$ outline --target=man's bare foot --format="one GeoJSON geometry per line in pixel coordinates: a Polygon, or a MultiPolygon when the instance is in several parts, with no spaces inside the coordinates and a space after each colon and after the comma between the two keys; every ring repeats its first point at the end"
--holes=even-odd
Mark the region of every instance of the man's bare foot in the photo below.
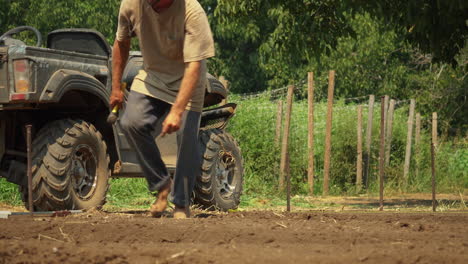
{"type": "Polygon", "coordinates": [[[185,219],[189,217],[191,217],[190,216],[186,214],[186,208],[184,207],[175,206],[173,216],[174,219],[185,219]]]}
{"type": "Polygon", "coordinates": [[[170,181],[158,192],[158,196],[156,201],[151,205],[150,212],[153,217],[161,217],[166,208],[168,203],[167,200],[168,196],[170,193],[171,189],[172,181],[170,181]]]}

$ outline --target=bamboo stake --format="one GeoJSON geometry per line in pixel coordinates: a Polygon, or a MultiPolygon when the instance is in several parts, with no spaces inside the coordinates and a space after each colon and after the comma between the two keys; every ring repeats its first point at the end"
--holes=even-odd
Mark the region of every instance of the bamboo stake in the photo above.
{"type": "Polygon", "coordinates": [[[390,161],[391,145],[392,138],[393,120],[395,101],[394,99],[390,99],[389,107],[386,113],[386,132],[385,134],[386,138],[385,142],[386,142],[385,163],[386,166],[388,166],[390,161]]]}
{"type": "Polygon", "coordinates": [[[405,154],[404,173],[403,175],[405,187],[406,189],[408,182],[409,168],[410,168],[411,152],[412,141],[413,127],[414,114],[415,106],[415,100],[411,98],[410,102],[410,106],[408,119],[407,123],[408,127],[407,131],[407,135],[406,150],[405,154]]]}
{"type": "Polygon", "coordinates": [[[380,185],[379,183],[380,204],[379,211],[383,211],[383,195],[384,185],[383,187],[384,181],[384,165],[385,157],[384,159],[385,151],[384,153],[385,143],[385,99],[383,96],[381,99],[381,112],[380,133],[380,139],[379,160],[379,173],[380,185]]]}
{"type": "Polygon", "coordinates": [[[333,70],[329,72],[328,98],[327,107],[326,133],[325,142],[324,172],[323,193],[324,196],[328,195],[329,189],[329,179],[330,167],[331,145],[331,141],[332,121],[333,103],[333,99],[335,80],[335,71],[333,70]]]}
{"type": "Polygon", "coordinates": [[[356,187],[358,192],[361,191],[362,187],[362,105],[359,105],[357,109],[358,114],[357,123],[357,164],[356,169],[357,167],[356,176],[356,187]]]}
{"type": "Polygon", "coordinates": [[[280,190],[284,190],[284,178],[287,172],[287,165],[288,167],[287,161],[289,138],[290,123],[292,110],[293,97],[294,85],[289,85],[288,87],[287,102],[286,117],[285,124],[283,132],[282,145],[281,157],[280,170],[280,175],[279,184],[280,190]]]}
{"type": "Polygon", "coordinates": [[[308,75],[308,153],[309,157],[308,162],[308,174],[309,194],[313,196],[314,184],[314,79],[313,72],[309,72],[308,75]]]}
{"type": "Polygon", "coordinates": [[[368,116],[366,132],[366,141],[365,145],[366,149],[365,156],[364,171],[365,185],[367,189],[369,182],[370,175],[369,177],[370,160],[371,144],[372,136],[373,116],[375,97],[374,95],[370,95],[369,97],[368,112],[368,116]]]}
{"type": "Polygon", "coordinates": [[[278,100],[277,114],[276,125],[275,144],[275,146],[278,146],[280,141],[281,135],[282,118],[283,112],[283,102],[282,100],[278,100]]]}

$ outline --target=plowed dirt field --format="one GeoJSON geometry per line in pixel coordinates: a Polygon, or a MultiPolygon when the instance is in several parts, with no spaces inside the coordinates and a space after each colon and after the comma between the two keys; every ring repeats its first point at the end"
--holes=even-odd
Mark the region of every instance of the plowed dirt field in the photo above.
{"type": "Polygon", "coordinates": [[[144,210],[120,213],[90,212],[62,217],[44,217],[12,216],[8,219],[0,219],[0,263],[271,263],[468,263],[468,212],[413,213],[383,212],[346,212],[304,211],[296,213],[287,213],[276,211],[251,211],[222,214],[218,213],[194,212],[195,218],[184,220],[165,218],[158,219],[150,218],[144,210]]]}

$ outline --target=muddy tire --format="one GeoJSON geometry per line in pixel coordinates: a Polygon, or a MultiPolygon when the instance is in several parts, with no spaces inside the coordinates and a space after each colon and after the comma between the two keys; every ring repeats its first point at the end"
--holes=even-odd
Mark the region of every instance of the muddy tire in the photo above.
{"type": "Polygon", "coordinates": [[[239,146],[231,135],[222,130],[215,129],[200,131],[200,149],[202,157],[201,175],[197,179],[194,190],[195,194],[194,201],[205,209],[218,210],[226,211],[230,209],[234,209],[238,207],[242,191],[243,177],[243,162],[239,146]]]}
{"type": "MultiPolygon", "coordinates": [[[[101,135],[93,125],[81,120],[65,119],[51,122],[44,126],[34,138],[32,150],[33,199],[34,209],[42,211],[73,209],[85,209],[95,207],[100,208],[105,202],[106,195],[109,185],[110,172],[109,167],[109,158],[106,145],[101,135]]],[[[28,191],[25,187],[21,188],[23,200],[27,208],[28,191]]]]}

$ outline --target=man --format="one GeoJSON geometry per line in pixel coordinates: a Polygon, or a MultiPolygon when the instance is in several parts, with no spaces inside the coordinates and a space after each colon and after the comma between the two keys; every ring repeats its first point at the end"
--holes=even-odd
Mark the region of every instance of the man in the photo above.
{"type": "Polygon", "coordinates": [[[120,121],[130,143],[136,151],[141,166],[148,183],[149,190],[158,192],[157,200],[149,209],[154,217],[160,216],[167,207],[167,198],[170,192],[172,183],[155,141],[155,136],[177,132],[178,155],[173,190],[174,218],[186,218],[185,210],[189,202],[185,191],[192,192],[196,176],[199,172],[201,161],[198,149],[198,132],[205,91],[206,59],[214,55],[214,43],[205,12],[196,0],[123,0],[120,7],[117,34],[113,49],[113,66],[112,93],[110,99],[111,107],[122,105],[123,99],[121,84],[122,73],[128,59],[130,47],[130,38],[137,36],[144,61],[143,68],[134,79],[123,116],[120,121]],[[184,177],[188,177],[188,190],[184,190],[184,177]]]}

